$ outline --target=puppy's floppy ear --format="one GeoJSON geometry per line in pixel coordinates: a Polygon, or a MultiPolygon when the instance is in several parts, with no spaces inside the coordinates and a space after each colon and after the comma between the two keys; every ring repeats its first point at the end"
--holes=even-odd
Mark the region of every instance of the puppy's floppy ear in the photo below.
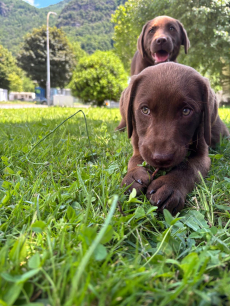
{"type": "Polygon", "coordinates": [[[203,104],[204,124],[204,137],[207,144],[209,147],[211,144],[211,130],[212,126],[215,122],[218,115],[218,105],[216,96],[213,90],[212,90],[208,79],[204,78],[203,77],[204,82],[203,97],[203,104]]]}
{"type": "Polygon", "coordinates": [[[187,33],[182,24],[182,22],[181,24],[178,20],[177,22],[180,28],[181,34],[181,45],[184,45],[185,54],[189,53],[188,52],[188,50],[190,46],[190,42],[188,38],[187,33]]]}
{"type": "Polygon", "coordinates": [[[150,21],[149,21],[143,26],[142,31],[138,39],[137,44],[137,48],[140,53],[142,57],[143,58],[144,58],[146,54],[144,46],[144,36],[148,25],[150,21]]]}
{"type": "Polygon", "coordinates": [[[126,123],[127,127],[128,137],[131,138],[133,131],[133,130],[135,123],[133,112],[133,104],[136,93],[137,86],[138,84],[138,80],[140,79],[139,75],[134,75],[131,79],[129,86],[123,91],[121,96],[120,103],[122,103],[124,112],[124,116],[126,119],[126,123]]]}

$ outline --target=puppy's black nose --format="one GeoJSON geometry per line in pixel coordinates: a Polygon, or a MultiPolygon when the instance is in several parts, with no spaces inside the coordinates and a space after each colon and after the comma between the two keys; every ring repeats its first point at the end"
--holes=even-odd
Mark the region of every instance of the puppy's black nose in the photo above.
{"type": "Polygon", "coordinates": [[[175,154],[164,154],[154,153],[152,157],[152,159],[154,163],[155,164],[163,167],[168,165],[172,162],[174,155],[175,154]]]}
{"type": "Polygon", "coordinates": [[[167,41],[166,37],[160,37],[156,39],[156,43],[159,45],[165,43],[167,41]]]}

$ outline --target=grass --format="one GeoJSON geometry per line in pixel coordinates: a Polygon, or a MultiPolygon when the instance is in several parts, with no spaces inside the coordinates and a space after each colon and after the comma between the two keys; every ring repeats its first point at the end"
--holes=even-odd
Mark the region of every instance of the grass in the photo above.
{"type": "MultiPolygon", "coordinates": [[[[127,170],[127,164],[133,150],[125,133],[115,133],[114,129],[119,121],[120,116],[118,109],[86,109],[92,152],[89,146],[83,117],[80,113],[68,121],[41,143],[27,156],[32,147],[62,121],[75,112],[75,109],[51,108],[39,109],[0,110],[0,156],[0,305],[36,305],[70,306],[75,305],[128,305],[168,305],[230,305],[230,143],[223,139],[217,151],[210,151],[212,166],[208,176],[188,195],[185,208],[175,219],[167,212],[158,216],[144,195],[136,199],[134,192],[128,197],[123,194],[120,183],[127,170]],[[120,212],[119,205],[123,209],[125,216],[120,212]]],[[[230,128],[230,108],[220,109],[221,116],[230,128]]]]}

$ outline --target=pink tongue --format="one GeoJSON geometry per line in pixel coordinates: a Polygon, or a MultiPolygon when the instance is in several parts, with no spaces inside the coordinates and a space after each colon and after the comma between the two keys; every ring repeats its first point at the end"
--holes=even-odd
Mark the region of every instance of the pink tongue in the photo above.
{"type": "Polygon", "coordinates": [[[168,60],[169,55],[166,51],[165,53],[157,52],[158,53],[154,53],[154,56],[155,62],[163,62],[167,60],[168,60]]]}

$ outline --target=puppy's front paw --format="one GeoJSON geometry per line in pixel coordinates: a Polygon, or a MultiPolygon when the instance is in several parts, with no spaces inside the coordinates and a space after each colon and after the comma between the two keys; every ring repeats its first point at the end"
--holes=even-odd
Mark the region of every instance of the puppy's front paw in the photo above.
{"type": "Polygon", "coordinates": [[[151,174],[148,171],[148,170],[143,167],[137,167],[128,172],[122,181],[121,186],[127,186],[131,185],[128,190],[130,193],[134,187],[135,188],[137,192],[137,195],[139,195],[146,192],[147,188],[151,182],[152,180],[151,174]]]}
{"type": "Polygon", "coordinates": [[[165,208],[171,212],[174,215],[178,212],[184,207],[185,199],[186,195],[177,187],[177,188],[171,184],[170,185],[170,180],[167,179],[166,176],[164,176],[152,181],[147,190],[147,197],[151,203],[155,206],[158,206],[158,211],[162,212],[165,208]]]}

